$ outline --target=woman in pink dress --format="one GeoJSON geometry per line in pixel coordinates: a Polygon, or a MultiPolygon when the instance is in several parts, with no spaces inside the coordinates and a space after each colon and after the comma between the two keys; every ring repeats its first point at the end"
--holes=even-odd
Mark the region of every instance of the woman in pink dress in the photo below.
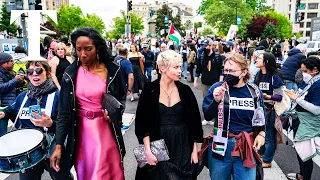
{"type": "Polygon", "coordinates": [[[57,122],[57,133],[56,137],[57,145],[55,150],[51,157],[51,166],[58,172],[60,168],[59,163],[62,154],[70,158],[69,164],[61,164],[61,166],[67,166],[70,168],[75,164],[78,180],[124,180],[123,158],[125,154],[124,144],[121,132],[121,122],[113,122],[108,116],[108,112],[102,108],[102,98],[104,93],[108,92],[120,101],[124,100],[126,94],[123,89],[120,72],[120,67],[112,62],[107,51],[106,42],[94,28],[83,28],[77,30],[71,34],[71,39],[76,52],[75,59],[79,59],[69,66],[66,70],[62,80],[61,87],[59,111],[57,122]],[[68,137],[68,142],[66,147],[63,146],[64,139],[68,137]]]}

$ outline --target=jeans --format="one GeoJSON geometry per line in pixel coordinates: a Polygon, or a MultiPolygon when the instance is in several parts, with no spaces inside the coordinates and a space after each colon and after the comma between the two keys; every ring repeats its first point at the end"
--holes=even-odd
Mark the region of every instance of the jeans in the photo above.
{"type": "Polygon", "coordinates": [[[182,71],[182,76],[185,78],[187,78],[187,73],[188,65],[187,61],[184,61],[182,64],[182,69],[183,73],[182,71]]]}
{"type": "Polygon", "coordinates": [[[8,120],[4,120],[0,119],[0,136],[3,135],[7,132],[8,120]]]}
{"type": "Polygon", "coordinates": [[[273,160],[275,154],[276,148],[276,130],[274,125],[275,123],[275,110],[270,110],[272,111],[267,111],[266,121],[266,142],[259,152],[259,153],[263,154],[263,162],[266,163],[271,163],[273,160]]]}
{"type": "Polygon", "coordinates": [[[191,75],[191,80],[193,83],[194,79],[194,70],[195,64],[194,63],[190,63],[189,67],[190,77],[191,75]]]}
{"type": "Polygon", "coordinates": [[[212,157],[212,153],[211,146],[212,148],[212,143],[209,144],[208,156],[209,160],[208,162],[211,180],[231,180],[231,175],[233,178],[233,180],[255,180],[256,178],[256,168],[247,168],[243,166],[243,162],[245,162],[239,157],[235,157],[231,156],[231,152],[233,151],[236,140],[235,138],[229,138],[226,153],[224,157],[224,160],[220,160],[212,157]]]}
{"type": "Polygon", "coordinates": [[[296,91],[298,88],[296,83],[291,81],[287,81],[286,83],[285,81],[285,85],[288,90],[292,90],[296,91]]]}
{"type": "Polygon", "coordinates": [[[19,179],[22,180],[41,180],[41,177],[45,169],[46,170],[47,170],[53,180],[72,180],[73,178],[73,176],[69,173],[71,172],[66,172],[66,168],[62,168],[63,164],[60,164],[61,168],[59,172],[57,172],[53,169],[50,166],[50,159],[45,159],[32,168],[26,170],[25,173],[19,173],[19,179]]]}
{"type": "Polygon", "coordinates": [[[152,66],[148,66],[150,67],[146,67],[144,68],[147,75],[148,80],[150,83],[152,78],[151,74],[152,70],[152,66]]]}

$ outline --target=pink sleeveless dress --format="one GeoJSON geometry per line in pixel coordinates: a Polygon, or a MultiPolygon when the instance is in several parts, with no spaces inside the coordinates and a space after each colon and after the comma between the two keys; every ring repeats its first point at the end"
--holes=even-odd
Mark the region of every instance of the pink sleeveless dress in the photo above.
{"type": "MultiPolygon", "coordinates": [[[[124,180],[124,172],[120,156],[116,142],[112,133],[110,123],[102,117],[89,118],[82,116],[78,112],[77,121],[77,141],[75,162],[75,166],[78,180],[124,180]]],[[[98,112],[102,110],[102,96],[106,91],[106,80],[99,77],[89,72],[80,66],[78,72],[76,83],[76,95],[79,105],[79,110],[84,111],[98,112]]]]}

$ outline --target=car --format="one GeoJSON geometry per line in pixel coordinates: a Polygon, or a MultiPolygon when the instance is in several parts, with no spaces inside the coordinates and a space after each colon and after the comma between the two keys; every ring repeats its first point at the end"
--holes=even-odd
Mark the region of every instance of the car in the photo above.
{"type": "Polygon", "coordinates": [[[320,49],[320,41],[309,41],[306,43],[307,49],[307,53],[317,51],[320,49]]]}

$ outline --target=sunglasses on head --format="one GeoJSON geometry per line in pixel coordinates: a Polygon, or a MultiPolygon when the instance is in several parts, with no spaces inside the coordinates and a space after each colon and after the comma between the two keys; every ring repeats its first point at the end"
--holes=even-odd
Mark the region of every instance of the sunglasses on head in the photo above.
{"type": "Polygon", "coordinates": [[[33,74],[35,71],[37,75],[41,74],[43,71],[43,69],[41,68],[38,68],[34,69],[27,69],[26,71],[28,75],[33,75],[33,74]]]}

